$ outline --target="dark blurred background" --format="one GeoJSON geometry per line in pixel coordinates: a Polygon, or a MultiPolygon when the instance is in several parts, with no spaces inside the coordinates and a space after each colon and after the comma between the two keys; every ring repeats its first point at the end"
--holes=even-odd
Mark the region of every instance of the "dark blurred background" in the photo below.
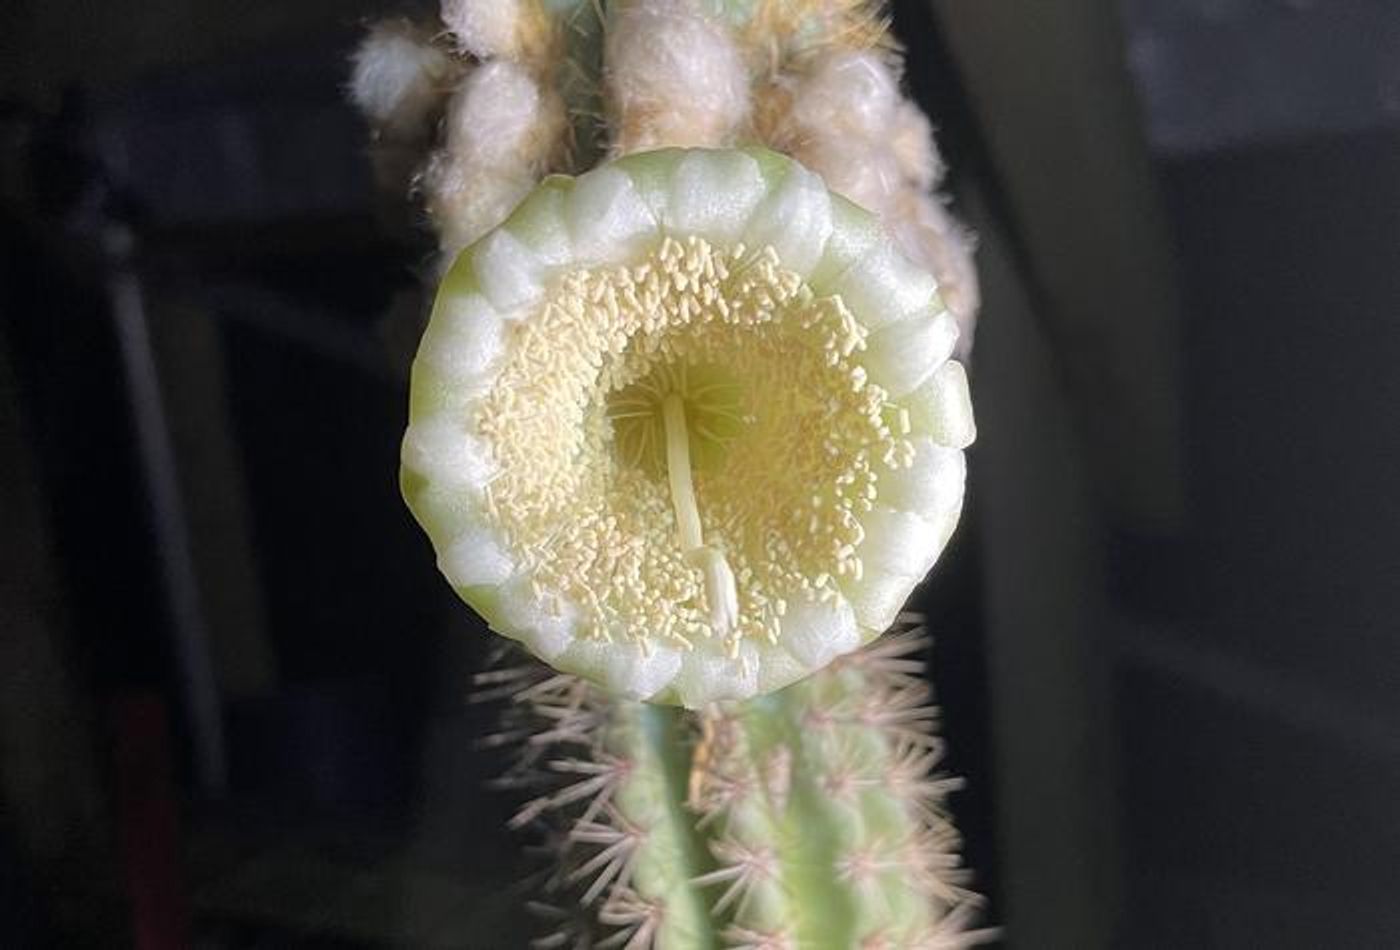
{"type": "MultiPolygon", "coordinates": [[[[907,82],[937,122],[959,213],[978,231],[985,300],[972,367],[979,418],[967,517],[923,601],[938,638],[931,657],[954,769],[970,780],[954,805],[993,918],[1015,948],[1386,948],[1400,946],[1400,372],[1400,7],[1389,0],[901,0],[895,26],[910,52],[907,82]]],[[[396,457],[429,238],[400,200],[374,194],[361,123],[344,102],[345,59],[365,16],[399,11],[372,0],[109,2],[9,0],[0,12],[0,945],[24,947],[522,947],[522,844],[502,828],[512,800],[484,787],[502,762],[474,746],[493,716],[465,698],[490,642],[452,597],[396,493],[396,457]]]]}

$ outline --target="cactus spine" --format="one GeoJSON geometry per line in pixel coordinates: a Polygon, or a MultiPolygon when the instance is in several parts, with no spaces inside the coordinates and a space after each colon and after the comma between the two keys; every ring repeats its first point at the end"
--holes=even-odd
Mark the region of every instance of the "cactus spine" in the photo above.
{"type": "Polygon", "coordinates": [[[483,679],[509,694],[506,738],[527,737],[509,783],[538,793],[516,815],[515,824],[539,831],[563,859],[545,881],[543,913],[559,928],[536,940],[537,947],[710,947],[821,950],[843,948],[957,948],[986,943],[995,933],[969,928],[980,906],[959,863],[958,838],[944,805],[958,781],[934,774],[943,747],[932,731],[936,718],[918,656],[929,640],[918,627],[907,626],[780,693],[740,703],[718,704],[700,713],[611,699],[576,677],[548,673],[535,666],[488,673],[483,679]]]}

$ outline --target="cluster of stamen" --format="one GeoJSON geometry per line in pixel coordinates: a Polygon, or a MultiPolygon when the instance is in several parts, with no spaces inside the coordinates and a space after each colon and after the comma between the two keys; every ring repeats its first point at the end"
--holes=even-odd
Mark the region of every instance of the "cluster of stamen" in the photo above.
{"type": "Polygon", "coordinates": [[[638,264],[569,271],[557,280],[537,312],[512,326],[502,372],[475,419],[500,471],[488,488],[488,511],[544,604],[579,608],[587,636],[689,646],[701,638],[720,638],[732,651],[746,636],[775,641],[790,597],[838,597],[837,578],[860,576],[861,515],[871,509],[881,468],[908,466],[912,453],[906,421],[856,360],[868,333],[837,297],[819,297],[796,275],[783,269],[772,249],[721,248],[693,237],[668,239],[638,264]],[[693,554],[700,537],[731,575],[737,611],[727,618],[715,610],[716,584],[693,554]],[[699,532],[683,528],[687,489],[700,521],[699,532]],[[680,458],[689,469],[679,481],[664,469],[680,458]],[[686,440],[690,452],[677,454],[676,438],[686,440]]]}

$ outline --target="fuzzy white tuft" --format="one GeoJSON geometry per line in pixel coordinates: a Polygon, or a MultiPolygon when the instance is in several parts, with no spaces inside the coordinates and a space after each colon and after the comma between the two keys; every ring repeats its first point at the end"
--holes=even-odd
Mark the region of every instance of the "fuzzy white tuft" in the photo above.
{"type": "Polygon", "coordinates": [[[438,228],[445,262],[449,263],[456,253],[502,221],[565,150],[568,117],[562,100],[556,91],[542,87],[523,66],[506,60],[493,60],[470,73],[449,102],[445,124],[444,148],[434,156],[422,178],[429,208],[438,228]]]}
{"type": "Polygon", "coordinates": [[[882,214],[904,179],[890,144],[900,101],[897,78],[882,57],[872,52],[840,52],[816,59],[810,70],[797,80],[786,119],[778,129],[779,144],[789,150],[793,156],[823,176],[829,186],[872,211],[882,214]]]}
{"type": "Polygon", "coordinates": [[[893,120],[890,141],[890,147],[900,170],[909,182],[918,189],[926,191],[936,187],[942,180],[945,170],[941,158],[935,146],[931,123],[921,110],[912,102],[905,100],[898,105],[893,120]]]}
{"type": "Polygon", "coordinates": [[[872,51],[858,52],[839,52],[820,58],[802,79],[792,107],[792,119],[799,127],[824,137],[853,139],[865,142],[887,134],[892,127],[900,100],[897,77],[883,57],[872,51]]]}
{"type": "Polygon", "coordinates": [[[905,189],[887,213],[885,220],[902,249],[916,262],[932,272],[939,285],[939,294],[958,324],[959,336],[955,355],[965,360],[971,352],[976,320],[981,301],[979,283],[973,257],[975,242],[965,227],[955,219],[937,195],[914,189],[905,189]]]}
{"type": "Polygon", "coordinates": [[[614,152],[621,153],[666,146],[714,146],[728,144],[747,118],[750,106],[749,76],[739,49],[726,26],[703,15],[692,0],[659,0],[645,3],[629,2],[615,12],[609,26],[605,55],[607,90],[614,131],[614,152]]]}
{"type": "Polygon", "coordinates": [[[430,133],[432,116],[444,98],[453,67],[449,56],[434,46],[409,21],[389,20],[375,24],[352,56],[353,71],[349,86],[350,98],[383,138],[401,142],[422,140],[430,133]]]}
{"type": "Polygon", "coordinates": [[[879,215],[906,255],[936,276],[941,296],[955,317],[961,331],[958,353],[965,356],[969,352],[980,298],[970,239],[933,190],[942,181],[943,169],[928,120],[914,104],[900,96],[897,74],[883,55],[872,51],[840,51],[818,58],[801,74],[786,81],[789,102],[768,133],[771,141],[820,174],[830,187],[879,215]]]}
{"type": "Polygon", "coordinates": [[[518,58],[532,9],[536,4],[530,0],[443,0],[440,9],[441,19],[461,50],[481,59],[496,57],[518,58]]]}

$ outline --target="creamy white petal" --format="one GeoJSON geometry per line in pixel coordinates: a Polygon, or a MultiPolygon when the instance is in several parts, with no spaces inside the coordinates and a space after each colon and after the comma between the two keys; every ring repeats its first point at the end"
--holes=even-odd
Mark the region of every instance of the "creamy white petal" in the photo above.
{"type": "Polygon", "coordinates": [[[545,262],[519,239],[505,230],[495,230],[475,245],[473,260],[474,270],[482,292],[497,310],[508,315],[539,298],[544,290],[542,281],[545,262]]]}
{"type": "Polygon", "coordinates": [[[401,461],[406,468],[421,474],[440,487],[452,489],[482,489],[494,473],[494,466],[488,449],[483,441],[468,431],[466,423],[444,414],[417,421],[408,426],[401,448],[401,461]]]}
{"type": "Polygon", "coordinates": [[[410,422],[441,415],[450,415],[460,419],[471,418],[480,401],[491,391],[499,363],[492,362],[483,372],[452,376],[441,371],[421,356],[414,361],[411,371],[410,422]]]}
{"type": "Polygon", "coordinates": [[[548,622],[535,625],[521,634],[521,642],[536,656],[542,660],[552,663],[577,639],[576,609],[570,606],[563,608],[566,612],[558,616],[551,616],[548,622]]]}
{"type": "Polygon", "coordinates": [[[894,508],[917,513],[924,516],[960,506],[966,475],[966,461],[962,451],[942,445],[927,437],[921,436],[911,440],[914,448],[914,457],[910,467],[892,469],[881,473],[879,483],[879,502],[894,508]]]}
{"type": "Polygon", "coordinates": [[[850,602],[858,623],[865,629],[882,632],[890,627],[895,621],[918,582],[917,578],[867,571],[858,582],[848,578],[841,581],[841,589],[850,602]]]}
{"type": "Polygon", "coordinates": [[[860,644],[860,636],[854,612],[848,600],[838,597],[824,602],[803,597],[789,601],[788,609],[781,621],[779,641],[795,658],[810,670],[822,668],[837,657],[853,650],[860,644]]]}
{"type": "Polygon", "coordinates": [[[578,178],[566,202],[565,216],[575,249],[576,259],[579,264],[614,262],[626,259],[638,245],[655,234],[658,226],[655,215],[642,200],[631,177],[618,168],[606,166],[594,170],[578,178]]]}
{"type": "Polygon", "coordinates": [[[499,587],[499,599],[492,614],[483,613],[491,627],[499,633],[529,645],[540,644],[547,650],[554,650],[557,654],[578,637],[577,615],[567,604],[557,600],[543,601],[535,593],[528,578],[522,574],[516,574],[499,587]]]}
{"type": "Polygon", "coordinates": [[[950,360],[940,366],[929,379],[901,399],[901,403],[908,409],[913,427],[916,431],[926,432],[936,441],[944,445],[960,449],[972,444],[976,437],[976,427],[966,373],[961,363],[950,360]]]}
{"type": "Polygon", "coordinates": [[[920,515],[878,505],[860,518],[866,535],[856,551],[867,573],[889,574],[920,579],[931,565],[939,548],[938,532],[935,525],[920,515]]]}
{"type": "Polygon", "coordinates": [[[683,158],[673,174],[669,207],[662,223],[676,235],[697,235],[711,241],[728,244],[739,240],[768,187],[755,160],[743,152],[727,150],[694,150],[683,158]]]}
{"type": "Polygon", "coordinates": [[[511,215],[504,228],[527,246],[546,267],[556,267],[574,261],[575,255],[565,213],[570,189],[570,180],[561,176],[554,176],[544,181],[520,205],[511,215]]]}
{"type": "Polygon", "coordinates": [[[955,503],[945,508],[929,511],[928,520],[933,524],[937,541],[935,550],[928,566],[930,570],[951,539],[957,528],[959,523],[964,497],[963,491],[960,490],[955,503]]]}
{"type": "Polygon", "coordinates": [[[701,643],[684,656],[681,670],[673,685],[682,704],[690,708],[697,708],[710,702],[729,699],[745,699],[754,695],[757,688],[757,652],[753,644],[741,644],[738,657],[731,659],[717,644],[701,643]]]}
{"type": "Polygon", "coordinates": [[[431,541],[435,551],[443,551],[466,532],[481,524],[483,516],[482,504],[484,497],[481,491],[454,489],[435,483],[415,483],[410,479],[405,486],[405,498],[418,521],[431,541]]]}
{"type": "Polygon", "coordinates": [[[640,700],[649,699],[668,686],[676,679],[683,662],[682,655],[674,648],[663,646],[651,646],[646,650],[635,644],[606,643],[579,638],[557,659],[560,663],[598,682],[605,688],[629,699],[640,700]]]}
{"type": "Polygon", "coordinates": [[[418,357],[448,382],[456,383],[483,374],[504,350],[506,335],[506,322],[482,295],[473,293],[447,295],[439,299],[421,342],[418,357]]]}
{"type": "Polygon", "coordinates": [[[764,643],[758,647],[758,668],[755,683],[755,695],[765,695],[792,684],[812,672],[812,668],[802,663],[780,643],[776,645],[764,643]]]}
{"type": "Polygon", "coordinates": [[[742,240],[747,247],[757,248],[773,246],[784,268],[805,278],[809,276],[820,260],[833,230],[831,197],[820,177],[794,163],[791,170],[763,202],[750,221],[742,240]]]}
{"type": "Polygon", "coordinates": [[[515,565],[503,541],[496,532],[482,525],[473,525],[461,534],[442,551],[438,559],[438,568],[454,587],[491,586],[502,584],[515,572],[515,565]]]}
{"type": "Polygon", "coordinates": [[[871,335],[862,358],[872,380],[896,398],[911,392],[928,379],[949,359],[956,344],[958,333],[956,321],[947,310],[938,310],[894,323],[871,335]]]}
{"type": "Polygon", "coordinates": [[[840,295],[853,314],[871,330],[876,330],[930,307],[935,298],[937,286],[931,275],[911,262],[889,241],[880,241],[833,283],[834,292],[840,295]]]}
{"type": "Polygon", "coordinates": [[[832,218],[832,231],[824,248],[822,256],[811,274],[810,283],[819,294],[835,293],[837,283],[844,274],[878,244],[888,239],[875,215],[837,194],[830,194],[832,218]]]}

